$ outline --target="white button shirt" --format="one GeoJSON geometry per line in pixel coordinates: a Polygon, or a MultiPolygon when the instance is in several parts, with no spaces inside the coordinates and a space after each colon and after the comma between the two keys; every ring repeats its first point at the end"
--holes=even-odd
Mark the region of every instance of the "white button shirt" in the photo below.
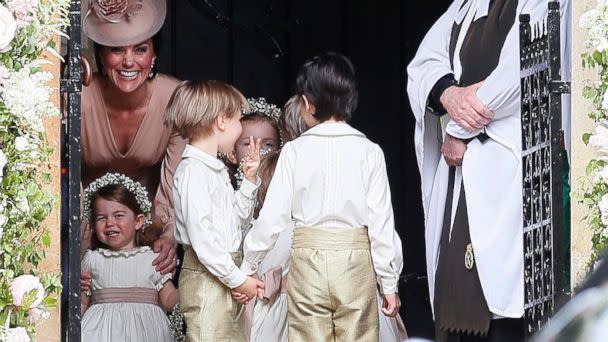
{"type": "Polygon", "coordinates": [[[306,132],[299,138],[286,144],[282,150],[259,217],[244,241],[244,261],[241,269],[247,274],[255,273],[260,262],[276,242],[279,233],[292,227],[292,216],[297,230],[304,227],[327,228],[348,228],[367,227],[373,264],[376,272],[381,279],[384,294],[396,293],[403,262],[400,238],[395,231],[391,197],[383,152],[379,146],[369,141],[364,135],[347,124],[341,123],[321,123],[306,132]]]}
{"type": "Polygon", "coordinates": [[[230,253],[239,251],[242,239],[241,227],[244,221],[250,218],[254,205],[258,186],[244,179],[240,188],[236,193],[233,189],[225,165],[218,159],[188,144],[182,155],[182,160],[176,170],[174,177],[173,196],[176,222],[175,227],[175,237],[177,242],[193,248],[199,260],[206,268],[212,274],[228,287],[233,288],[240,286],[246,281],[247,275],[238,268],[233,261],[230,253]]]}

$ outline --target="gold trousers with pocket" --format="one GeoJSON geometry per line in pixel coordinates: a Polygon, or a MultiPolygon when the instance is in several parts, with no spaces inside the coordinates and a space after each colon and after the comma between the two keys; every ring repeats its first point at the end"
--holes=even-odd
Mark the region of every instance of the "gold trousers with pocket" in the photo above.
{"type": "MultiPolygon", "coordinates": [[[[201,264],[192,248],[186,248],[183,266],[179,279],[180,303],[187,329],[186,334],[186,341],[190,342],[207,341],[215,341],[246,342],[244,306],[237,303],[231,296],[230,289],[222,283],[201,264]]],[[[241,262],[242,253],[232,253],[233,259],[238,266],[241,262]]]]}
{"type": "Polygon", "coordinates": [[[290,342],[329,341],[379,341],[379,324],[376,298],[377,284],[371,258],[369,237],[366,228],[336,229],[300,228],[295,230],[290,271],[288,275],[288,333],[290,342]]]}

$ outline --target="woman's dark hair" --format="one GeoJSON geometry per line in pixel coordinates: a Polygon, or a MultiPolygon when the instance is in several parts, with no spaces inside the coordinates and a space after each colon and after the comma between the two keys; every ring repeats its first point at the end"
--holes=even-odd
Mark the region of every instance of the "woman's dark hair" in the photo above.
{"type": "MultiPolygon", "coordinates": [[[[157,55],[157,62],[154,64],[152,69],[153,77],[155,77],[158,71],[158,54],[161,48],[162,44],[162,36],[160,31],[152,37],[153,48],[157,55]]],[[[94,51],[96,67],[98,72],[101,72],[103,67],[100,56],[101,50],[106,46],[94,42],[94,51]]]]}
{"type": "MultiPolygon", "coordinates": [[[[121,184],[110,184],[101,188],[91,195],[91,204],[93,213],[90,218],[90,222],[94,232],[96,204],[98,199],[104,199],[108,201],[112,201],[117,202],[129,208],[136,216],[143,213],[134,194],[121,184]]],[[[149,245],[150,234],[146,234],[147,239],[144,239],[144,230],[141,229],[136,232],[136,245],[140,246],[149,245]]],[[[91,248],[96,249],[102,247],[106,247],[97,237],[95,233],[93,233],[91,239],[91,248]]]]}
{"type": "Polygon", "coordinates": [[[315,117],[318,121],[323,122],[333,117],[335,119],[349,121],[358,103],[358,92],[354,66],[348,58],[338,53],[329,52],[324,54],[316,56],[306,61],[300,68],[296,81],[296,91],[299,95],[303,95],[315,106],[316,110],[315,117]]]}

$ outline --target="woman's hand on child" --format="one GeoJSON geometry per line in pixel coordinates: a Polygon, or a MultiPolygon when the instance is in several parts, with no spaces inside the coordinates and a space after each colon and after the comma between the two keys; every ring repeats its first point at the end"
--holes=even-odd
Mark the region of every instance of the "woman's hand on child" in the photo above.
{"type": "Polygon", "coordinates": [[[397,293],[393,293],[395,294],[390,294],[384,295],[384,300],[383,304],[382,311],[385,316],[391,317],[395,317],[399,312],[399,311],[401,304],[400,299],[397,293]]]}
{"type": "Polygon", "coordinates": [[[170,273],[174,271],[177,265],[176,258],[176,249],[175,240],[171,237],[162,235],[154,242],[153,249],[154,252],[159,253],[159,256],[153,261],[153,265],[156,269],[156,270],[162,274],[170,273]]]}
{"type": "MultiPolygon", "coordinates": [[[[263,289],[265,284],[261,281],[250,276],[248,276],[246,281],[242,285],[238,287],[233,289],[233,298],[234,296],[234,292],[245,295],[249,300],[257,296],[261,299],[260,293],[262,293],[257,289],[263,289]]],[[[234,299],[239,301],[236,298],[234,299]]]]}
{"type": "Polygon", "coordinates": [[[246,179],[255,184],[257,179],[257,174],[258,168],[260,164],[260,152],[261,140],[259,137],[256,141],[251,135],[250,140],[247,156],[243,160],[243,172],[246,179]]]}
{"type": "Polygon", "coordinates": [[[80,283],[81,291],[86,293],[87,292],[91,290],[91,288],[92,276],[90,272],[81,272],[80,277],[80,283]]]}

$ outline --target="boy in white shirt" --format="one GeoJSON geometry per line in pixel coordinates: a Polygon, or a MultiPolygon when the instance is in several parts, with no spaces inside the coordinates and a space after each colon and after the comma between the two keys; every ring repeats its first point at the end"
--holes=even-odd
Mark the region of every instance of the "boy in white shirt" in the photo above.
{"type": "Polygon", "coordinates": [[[342,55],[328,53],[311,59],[301,67],[297,80],[297,91],[304,103],[303,117],[310,129],[284,146],[258,219],[244,240],[244,261],[241,269],[247,274],[253,274],[269,249],[273,247],[280,232],[291,226],[290,219],[295,221],[291,267],[288,277],[288,329],[289,341],[378,341],[378,314],[376,299],[377,274],[384,297],[383,314],[393,317],[399,312],[400,301],[397,293],[398,279],[403,265],[401,242],[395,231],[390,192],[383,153],[379,146],[366,139],[364,135],[347,124],[356,106],[358,98],[354,69],[350,61],[342,55]]]}
{"type": "Polygon", "coordinates": [[[232,187],[224,163],[217,158],[217,152],[228,153],[234,149],[234,145],[242,130],[240,122],[241,110],[247,107],[247,102],[241,93],[230,85],[217,81],[184,81],[177,87],[170,100],[165,115],[165,124],[176,129],[181,135],[189,140],[174,176],[173,197],[176,217],[175,234],[176,241],[184,245],[185,253],[183,267],[179,280],[181,307],[187,327],[186,341],[216,341],[220,340],[245,341],[243,307],[231,298],[230,290],[233,289],[253,297],[263,285],[260,281],[248,276],[238,268],[243,255],[239,251],[242,240],[241,225],[252,213],[259,184],[257,173],[260,160],[259,153],[260,141],[254,142],[251,137],[248,157],[243,161],[244,180],[236,194],[232,187]]]}

